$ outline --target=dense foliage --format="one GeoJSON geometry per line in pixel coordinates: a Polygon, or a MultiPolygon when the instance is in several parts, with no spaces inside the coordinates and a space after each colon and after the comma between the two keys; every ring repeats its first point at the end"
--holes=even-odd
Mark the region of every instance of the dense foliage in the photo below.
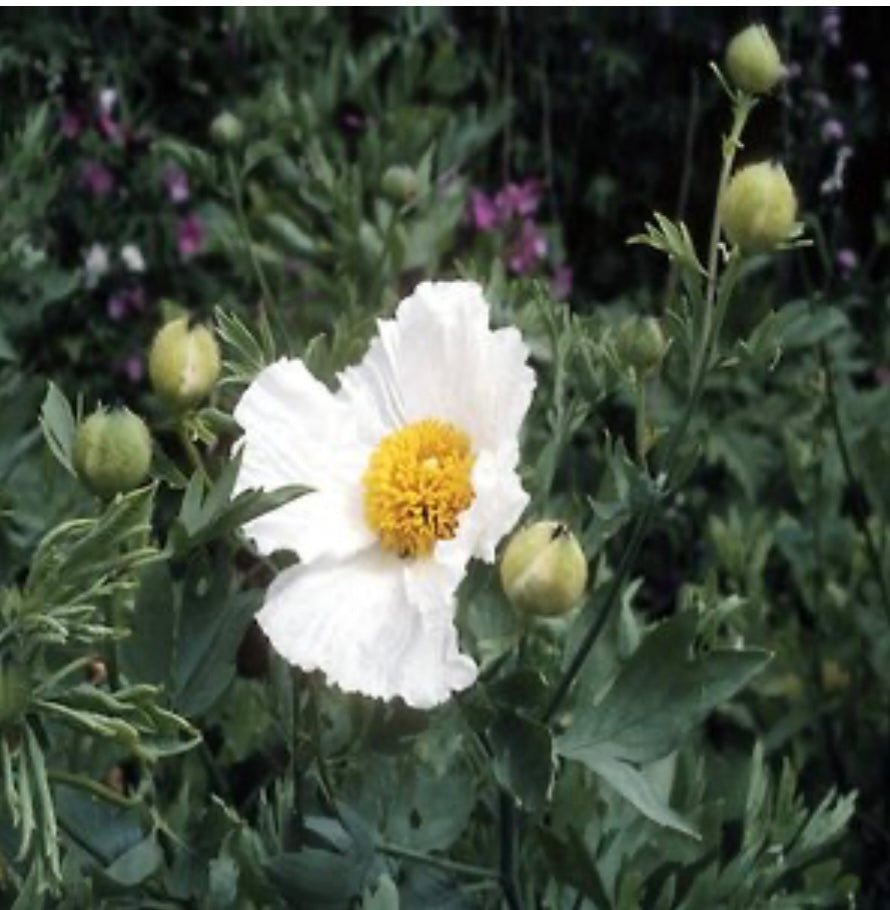
{"type": "Polygon", "coordinates": [[[890,584],[886,536],[890,519],[886,141],[890,79],[872,41],[881,11],[777,10],[768,24],[788,69],[777,88],[755,99],[721,71],[724,44],[746,22],[696,10],[116,9],[12,10],[0,17],[0,82],[8,99],[0,123],[0,906],[28,908],[546,908],[550,910],[885,907],[890,896],[890,724],[890,584]],[[330,388],[421,280],[463,278],[482,284],[496,325],[520,330],[537,383],[521,437],[520,475],[531,500],[524,518],[577,535],[588,569],[553,558],[550,601],[514,593],[515,571],[474,561],[460,587],[456,620],[462,648],[479,666],[478,682],[429,711],[344,691],[276,654],[254,619],[275,576],[295,563],[293,552],[260,553],[242,526],[308,494],[299,481],[275,490],[241,490],[237,402],[269,363],[299,357],[330,388]],[[726,192],[738,166],[780,158],[798,199],[772,205],[772,235],[726,192]],[[586,577],[581,605],[567,609],[586,577]]]}

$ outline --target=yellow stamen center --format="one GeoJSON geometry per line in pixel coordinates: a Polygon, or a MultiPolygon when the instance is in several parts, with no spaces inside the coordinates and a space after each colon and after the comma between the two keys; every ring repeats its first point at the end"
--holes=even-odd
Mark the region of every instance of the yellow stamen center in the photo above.
{"type": "Polygon", "coordinates": [[[385,548],[406,557],[430,554],[438,541],[455,537],[460,515],[472,503],[474,496],[470,477],[474,460],[468,437],[455,426],[445,421],[425,419],[406,426],[383,438],[371,456],[363,477],[365,518],[385,548]]]}

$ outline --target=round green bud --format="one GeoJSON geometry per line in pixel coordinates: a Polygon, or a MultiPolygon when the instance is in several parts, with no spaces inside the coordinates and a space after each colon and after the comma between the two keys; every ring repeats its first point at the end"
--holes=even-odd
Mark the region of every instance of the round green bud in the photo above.
{"type": "Polygon", "coordinates": [[[616,340],[616,353],[623,364],[633,369],[640,375],[651,373],[659,367],[666,351],[667,344],[659,322],[655,317],[632,316],[626,319],[619,328],[616,340]]]}
{"type": "Polygon", "coordinates": [[[762,162],[742,168],[733,175],[720,203],[720,216],[724,230],[730,242],[746,252],[767,252],[789,239],[795,229],[797,204],[795,193],[783,166],[769,162],[762,162]]]}
{"type": "Polygon", "coordinates": [[[151,383],[156,393],[175,409],[186,409],[195,405],[208,395],[217,381],[220,370],[220,356],[219,347],[213,333],[204,325],[191,323],[188,317],[181,317],[170,321],[157,332],[151,347],[148,364],[151,383]]]}
{"type": "Polygon", "coordinates": [[[213,141],[222,148],[230,148],[237,147],[242,142],[244,135],[244,128],[241,120],[229,111],[223,111],[214,118],[210,126],[210,134],[213,141]]]}
{"type": "Polygon", "coordinates": [[[24,669],[16,663],[11,662],[0,665],[0,729],[16,721],[24,711],[29,703],[31,690],[30,679],[24,669]]]}
{"type": "Polygon", "coordinates": [[[417,174],[414,169],[406,165],[393,165],[386,170],[381,181],[381,187],[384,194],[393,202],[402,205],[410,203],[416,199],[420,190],[420,182],[417,174]]]}
{"type": "Polygon", "coordinates": [[[751,25],[737,34],[730,42],[726,51],[726,67],[732,81],[738,88],[753,94],[765,94],[770,92],[785,75],[786,71],[781,61],[778,50],[769,33],[763,25],[751,25]]]}
{"type": "Polygon", "coordinates": [[[511,538],[503,554],[500,566],[501,581],[507,597],[518,611],[534,616],[553,617],[565,614],[576,605],[584,591],[587,580],[587,561],[577,540],[565,524],[554,521],[540,521],[522,529],[511,538]]]}
{"type": "Polygon", "coordinates": [[[108,411],[100,408],[80,424],[75,433],[72,450],[72,461],[79,478],[90,491],[108,500],[118,493],[128,491],[138,486],[145,478],[150,467],[152,448],[149,430],[141,418],[127,409],[108,411]]]}

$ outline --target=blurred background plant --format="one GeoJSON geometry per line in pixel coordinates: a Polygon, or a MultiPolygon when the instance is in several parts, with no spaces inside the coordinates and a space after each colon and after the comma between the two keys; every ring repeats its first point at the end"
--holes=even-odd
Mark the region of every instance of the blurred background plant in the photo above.
{"type": "Polygon", "coordinates": [[[251,618],[274,567],[256,559],[234,532],[244,518],[281,500],[230,498],[231,403],[272,352],[303,356],[325,380],[362,353],[373,326],[421,278],[465,274],[487,284],[499,321],[519,324],[531,348],[541,387],[524,441],[533,515],[568,519],[588,554],[594,605],[618,568],[636,512],[654,491],[641,462],[682,410],[691,371],[675,321],[683,270],[626,241],[658,210],[706,238],[727,118],[725,97],[705,67],[743,20],[738,10],[128,9],[7,10],[0,19],[0,87],[17,102],[0,110],[0,613],[0,726],[5,804],[0,820],[2,906],[205,907],[496,907],[504,874],[496,783],[518,794],[526,906],[569,907],[847,906],[860,878],[859,905],[880,908],[889,901],[890,605],[887,556],[890,354],[888,242],[890,89],[880,10],[773,10],[767,18],[790,72],[780,91],[761,102],[739,157],[742,164],[778,154],[797,189],[810,248],[744,260],[743,290],[727,313],[722,360],[703,385],[682,481],[654,515],[620,603],[579,682],[579,696],[619,715],[660,682],[671,698],[647,708],[690,718],[629,755],[646,773],[572,766],[553,782],[553,743],[531,719],[591,612],[526,642],[539,669],[509,669],[519,627],[489,575],[471,575],[463,593],[466,639],[495,682],[479,697],[427,716],[336,694],[271,656],[251,618]],[[151,486],[100,508],[70,471],[74,424],[99,403],[128,405],[148,418],[154,442],[151,486]],[[223,380],[211,397],[177,414],[151,393],[147,350],[158,326],[182,312],[216,322],[225,357],[223,380]],[[678,672],[724,674],[742,640],[775,656],[739,699],[702,701],[676,689],[678,672]],[[629,314],[657,317],[670,343],[663,364],[643,381],[615,363],[614,341],[629,314]],[[492,767],[480,729],[492,738],[501,760],[492,767]]]}

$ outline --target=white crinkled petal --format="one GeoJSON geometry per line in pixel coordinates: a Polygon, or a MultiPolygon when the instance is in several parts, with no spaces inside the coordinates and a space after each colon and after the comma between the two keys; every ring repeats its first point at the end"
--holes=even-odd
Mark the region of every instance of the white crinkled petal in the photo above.
{"type": "Polygon", "coordinates": [[[451,693],[471,685],[477,675],[474,662],[458,652],[456,631],[452,620],[453,602],[442,589],[437,599],[432,588],[428,591],[431,603],[438,601],[443,607],[424,615],[409,598],[401,560],[374,548],[341,561],[325,560],[284,570],[272,584],[257,619],[275,649],[290,662],[307,670],[323,670],[329,682],[347,690],[385,699],[400,697],[411,706],[427,709],[448,699],[451,693]]]}
{"type": "Polygon", "coordinates": [[[500,449],[507,441],[516,442],[535,384],[534,373],[526,364],[527,350],[516,328],[492,330],[489,326],[489,307],[478,284],[470,282],[427,283],[420,284],[413,294],[400,304],[394,319],[379,322],[379,336],[372,342],[362,363],[341,373],[340,399],[351,403],[357,415],[361,440],[375,446],[381,437],[406,424],[429,417],[450,421],[470,436],[475,451],[500,449]]]}
{"type": "Polygon", "coordinates": [[[471,556],[493,563],[498,542],[515,527],[529,499],[514,469],[517,459],[515,443],[496,452],[481,452],[473,466],[472,481],[475,497],[469,509],[461,515],[455,539],[441,541],[436,546],[435,559],[444,564],[465,566],[471,556]]]}
{"type": "Polygon", "coordinates": [[[242,461],[234,493],[250,488],[272,490],[297,483],[311,487],[314,491],[246,524],[244,529],[264,554],[279,549],[295,550],[305,562],[325,556],[346,556],[374,544],[374,538],[363,517],[361,478],[369,456],[369,449],[357,441],[356,425],[349,408],[310,374],[303,363],[297,360],[281,360],[265,368],[245,392],[233,413],[245,434],[239,442],[242,461]]]}

